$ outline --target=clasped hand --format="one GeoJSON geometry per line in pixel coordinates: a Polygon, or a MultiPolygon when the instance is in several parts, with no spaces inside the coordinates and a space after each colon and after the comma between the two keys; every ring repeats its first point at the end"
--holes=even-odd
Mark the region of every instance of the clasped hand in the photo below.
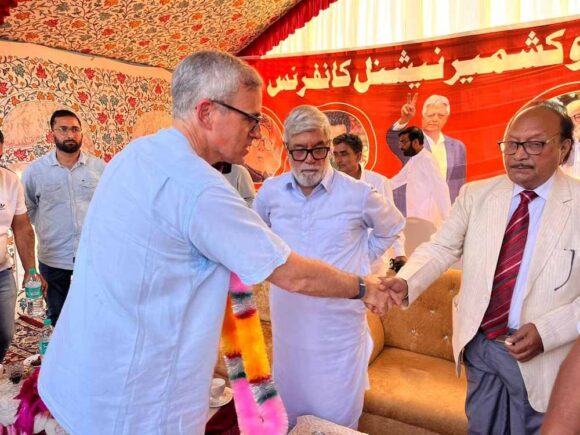
{"type": "Polygon", "coordinates": [[[379,277],[370,275],[364,278],[367,290],[363,301],[368,309],[375,314],[382,316],[395,305],[402,306],[403,302],[407,297],[408,290],[406,281],[400,278],[395,278],[379,277]]]}

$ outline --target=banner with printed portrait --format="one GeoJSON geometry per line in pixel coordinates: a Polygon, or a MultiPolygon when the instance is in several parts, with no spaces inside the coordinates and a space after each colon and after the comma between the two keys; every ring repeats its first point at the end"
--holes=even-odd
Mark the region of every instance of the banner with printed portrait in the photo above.
{"type": "Polygon", "coordinates": [[[410,124],[422,127],[421,111],[424,101],[432,94],[447,96],[450,103],[450,115],[442,133],[465,143],[466,150],[467,181],[493,176],[503,171],[501,155],[497,143],[503,136],[506,125],[515,112],[536,100],[557,98],[564,106],[580,99],[580,20],[576,19],[528,27],[368,49],[254,60],[249,60],[260,72],[265,81],[264,104],[267,121],[262,142],[253,147],[248,165],[257,167],[255,180],[287,169],[282,142],[282,124],[289,111],[298,104],[313,104],[328,114],[335,133],[347,131],[360,135],[365,145],[364,160],[366,167],[390,177],[400,170],[402,162],[388,147],[385,139],[387,131],[400,116],[402,106],[410,95],[417,94],[417,114],[410,124]]]}

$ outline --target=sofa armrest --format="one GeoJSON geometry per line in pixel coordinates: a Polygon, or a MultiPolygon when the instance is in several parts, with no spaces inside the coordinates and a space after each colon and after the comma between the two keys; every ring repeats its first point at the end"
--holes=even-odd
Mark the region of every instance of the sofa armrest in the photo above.
{"type": "Polygon", "coordinates": [[[385,337],[383,325],[380,317],[367,310],[367,320],[371,337],[373,341],[373,350],[369,361],[369,365],[376,359],[383,349],[385,344],[385,337]]]}

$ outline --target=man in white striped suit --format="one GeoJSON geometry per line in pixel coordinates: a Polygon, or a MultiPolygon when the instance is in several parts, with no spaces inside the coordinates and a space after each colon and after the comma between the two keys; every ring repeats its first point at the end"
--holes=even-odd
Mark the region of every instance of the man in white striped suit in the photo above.
{"type": "Polygon", "coordinates": [[[514,434],[535,433],[539,431],[558,369],[578,336],[577,327],[580,315],[580,259],[575,258],[580,246],[580,182],[566,175],[559,169],[572,144],[573,124],[563,107],[541,102],[518,113],[509,124],[504,139],[499,142],[507,175],[466,184],[462,189],[449,217],[431,241],[419,247],[396,277],[384,282],[396,304],[405,305],[414,301],[429,284],[459,258],[463,257],[462,288],[453,303],[453,347],[458,373],[464,361],[468,380],[466,407],[470,434],[510,433],[514,434]]]}

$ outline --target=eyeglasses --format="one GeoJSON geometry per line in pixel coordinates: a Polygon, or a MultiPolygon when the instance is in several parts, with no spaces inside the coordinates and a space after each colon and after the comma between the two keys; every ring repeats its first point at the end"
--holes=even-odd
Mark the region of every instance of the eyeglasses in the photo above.
{"type": "Polygon", "coordinates": [[[544,146],[556,137],[560,135],[560,131],[544,141],[521,141],[523,142],[515,141],[499,141],[497,142],[499,146],[502,153],[506,155],[512,155],[516,154],[519,146],[522,146],[525,152],[530,155],[537,155],[541,154],[544,146]]]}
{"type": "Polygon", "coordinates": [[[322,160],[326,158],[330,150],[330,147],[314,147],[316,148],[308,149],[304,148],[291,150],[289,148],[288,151],[294,161],[301,162],[306,160],[309,154],[311,154],[314,160],[322,160]]]}
{"type": "Polygon", "coordinates": [[[570,117],[576,122],[580,122],[580,113],[577,113],[573,115],[570,117]]]}
{"type": "Polygon", "coordinates": [[[65,135],[71,132],[75,135],[79,134],[81,132],[81,128],[76,126],[70,127],[62,126],[60,127],[55,127],[53,130],[65,135]]]}
{"type": "Polygon", "coordinates": [[[263,119],[262,115],[253,115],[239,109],[235,107],[218,100],[209,100],[215,103],[232,111],[236,112],[242,115],[254,123],[250,131],[252,132],[256,130],[261,123],[263,123],[263,119]]]}

